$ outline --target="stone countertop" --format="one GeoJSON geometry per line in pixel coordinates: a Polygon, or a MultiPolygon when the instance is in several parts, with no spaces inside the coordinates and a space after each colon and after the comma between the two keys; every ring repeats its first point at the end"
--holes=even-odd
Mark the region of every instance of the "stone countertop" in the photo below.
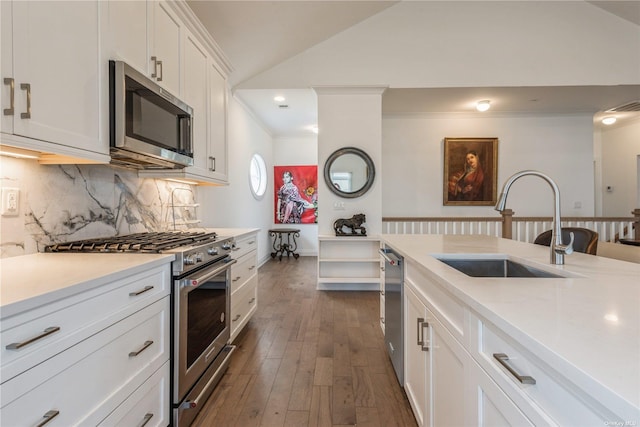
{"type": "Polygon", "coordinates": [[[114,281],[127,276],[171,262],[175,256],[171,254],[133,254],[113,253],[109,254],[93,253],[39,253],[28,255],[0,259],[0,318],[6,318],[19,313],[114,281]]]}
{"type": "Polygon", "coordinates": [[[548,247],[487,236],[433,235],[381,235],[382,241],[392,247],[403,256],[421,265],[432,273],[431,277],[483,317],[496,325],[541,359],[552,366],[581,388],[598,397],[616,413],[637,414],[640,418],[640,264],[578,253],[565,256],[565,266],[550,265],[548,247]],[[507,254],[511,259],[546,270],[572,276],[567,278],[482,278],[470,277],[437,260],[438,254],[507,254]]]}

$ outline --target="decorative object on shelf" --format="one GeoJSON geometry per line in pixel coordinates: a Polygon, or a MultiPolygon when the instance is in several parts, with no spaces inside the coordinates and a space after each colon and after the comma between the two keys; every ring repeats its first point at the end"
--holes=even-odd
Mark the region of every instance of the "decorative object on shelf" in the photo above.
{"type": "Polygon", "coordinates": [[[356,198],[365,194],[372,187],[375,177],[375,167],[373,161],[366,152],[358,148],[352,147],[344,147],[336,151],[330,155],[325,163],[324,170],[324,180],[330,191],[341,197],[348,198],[356,198]]]}
{"type": "Polygon", "coordinates": [[[338,219],[334,222],[333,226],[336,236],[366,236],[366,228],[361,225],[366,222],[366,215],[361,213],[353,215],[351,218],[343,219],[338,219]],[[347,231],[344,231],[346,227],[347,231]]]}
{"type": "Polygon", "coordinates": [[[198,225],[200,221],[197,217],[197,209],[200,205],[195,200],[195,196],[193,190],[190,188],[183,188],[177,187],[172,190],[170,196],[171,198],[170,205],[173,223],[173,231],[177,230],[179,225],[183,228],[190,228],[198,225]],[[189,198],[192,202],[176,200],[175,195],[176,192],[185,192],[190,194],[189,198]],[[176,210],[178,210],[178,215],[176,215],[176,210]]]}
{"type": "Polygon", "coordinates": [[[317,198],[317,165],[310,165],[306,166],[274,166],[274,186],[275,192],[274,196],[275,214],[274,223],[279,224],[310,224],[317,223],[317,213],[318,209],[317,198]]]}
{"type": "Polygon", "coordinates": [[[497,200],[497,188],[498,138],[444,138],[444,178],[443,205],[472,206],[494,206],[497,200]]]}
{"type": "Polygon", "coordinates": [[[279,257],[280,262],[284,254],[286,254],[288,258],[291,254],[296,260],[299,256],[299,254],[295,252],[297,249],[296,237],[300,237],[300,229],[286,228],[269,229],[269,233],[273,240],[273,252],[271,252],[271,257],[274,258],[279,257]],[[283,235],[286,235],[286,242],[283,241],[283,235]]]}

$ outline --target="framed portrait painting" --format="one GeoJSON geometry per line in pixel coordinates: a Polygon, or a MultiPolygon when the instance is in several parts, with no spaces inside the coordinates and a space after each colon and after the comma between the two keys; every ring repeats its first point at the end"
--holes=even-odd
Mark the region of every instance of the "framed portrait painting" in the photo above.
{"type": "Polygon", "coordinates": [[[317,223],[317,213],[318,209],[317,196],[317,165],[308,165],[303,166],[274,166],[274,224],[312,224],[317,223]]]}
{"type": "Polygon", "coordinates": [[[444,138],[444,176],[443,205],[471,206],[488,206],[495,205],[497,198],[498,138],[444,138]]]}

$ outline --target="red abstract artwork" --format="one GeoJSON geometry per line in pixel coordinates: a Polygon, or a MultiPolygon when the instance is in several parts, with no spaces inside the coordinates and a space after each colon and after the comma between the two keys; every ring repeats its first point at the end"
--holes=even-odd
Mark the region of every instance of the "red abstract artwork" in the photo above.
{"type": "Polygon", "coordinates": [[[317,223],[317,165],[306,165],[304,166],[274,166],[274,204],[275,208],[274,223],[279,224],[310,224],[317,223]]]}

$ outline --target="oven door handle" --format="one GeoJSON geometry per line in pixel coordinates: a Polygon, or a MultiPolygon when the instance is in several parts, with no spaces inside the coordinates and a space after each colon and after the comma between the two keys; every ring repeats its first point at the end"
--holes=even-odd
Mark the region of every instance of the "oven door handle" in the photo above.
{"type": "Polygon", "coordinates": [[[189,288],[197,288],[201,284],[206,283],[207,280],[216,275],[229,268],[231,265],[236,263],[238,261],[235,259],[231,259],[223,263],[225,264],[221,266],[205,273],[200,276],[197,276],[188,280],[189,284],[189,288]]]}

